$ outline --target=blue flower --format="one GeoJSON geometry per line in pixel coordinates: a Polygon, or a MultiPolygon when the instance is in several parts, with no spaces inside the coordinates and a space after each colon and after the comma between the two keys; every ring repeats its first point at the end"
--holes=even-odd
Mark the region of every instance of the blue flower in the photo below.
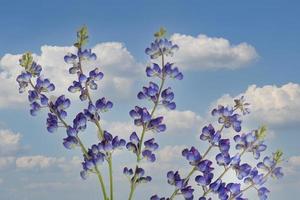
{"type": "Polygon", "coordinates": [[[151,120],[151,117],[148,111],[145,107],[143,108],[137,106],[136,105],[134,109],[129,112],[131,113],[129,113],[132,118],[134,118],[134,124],[137,126],[143,126],[151,120]]]}
{"type": "Polygon", "coordinates": [[[171,88],[169,86],[167,89],[163,90],[161,94],[162,100],[162,105],[166,107],[168,109],[173,110],[177,107],[176,106],[175,102],[172,102],[172,101],[174,98],[174,93],[173,93],[171,88]]]}
{"type": "Polygon", "coordinates": [[[213,178],[214,174],[212,173],[204,173],[203,175],[199,175],[195,177],[195,181],[196,181],[198,185],[205,186],[209,185],[211,182],[213,178]]]}
{"type": "Polygon", "coordinates": [[[202,132],[200,135],[200,139],[204,141],[208,141],[213,145],[217,145],[219,142],[221,138],[221,135],[219,131],[216,132],[214,128],[210,123],[208,126],[203,127],[202,132]]]}
{"type": "Polygon", "coordinates": [[[28,85],[29,85],[30,80],[32,77],[32,75],[28,72],[22,72],[16,79],[19,85],[19,93],[23,93],[28,85]]]}
{"type": "Polygon", "coordinates": [[[277,163],[274,159],[275,158],[269,158],[271,157],[267,156],[263,159],[263,162],[259,162],[257,165],[257,167],[266,171],[270,173],[271,175],[272,176],[277,178],[281,178],[283,175],[282,168],[280,167],[276,167],[277,163]]]}
{"type": "Polygon", "coordinates": [[[265,187],[262,187],[258,189],[258,195],[260,200],[266,200],[267,199],[267,195],[271,192],[265,187]]]}
{"type": "Polygon", "coordinates": [[[106,100],[106,98],[104,97],[102,98],[97,100],[95,104],[97,110],[101,112],[106,112],[112,108],[113,107],[113,103],[110,101],[106,100]]]}
{"type": "Polygon", "coordinates": [[[152,63],[152,66],[148,66],[146,69],[146,74],[149,78],[150,77],[156,76],[161,78],[161,73],[162,71],[159,65],[155,63],[152,63]]]}
{"type": "Polygon", "coordinates": [[[92,60],[96,60],[97,58],[96,54],[91,52],[91,49],[86,49],[82,51],[80,48],[78,51],[78,57],[82,58],[80,59],[92,60]]]}
{"type": "Polygon", "coordinates": [[[64,61],[68,64],[72,64],[76,61],[77,57],[76,55],[69,53],[68,54],[64,56],[64,61]]]}
{"type": "Polygon", "coordinates": [[[79,143],[76,137],[72,136],[69,136],[63,139],[63,143],[64,147],[68,149],[72,149],[79,145],[79,143]]]}
{"type": "Polygon", "coordinates": [[[230,108],[219,105],[218,108],[213,109],[212,114],[213,116],[217,116],[218,118],[218,122],[224,125],[225,129],[226,128],[232,127],[236,132],[240,132],[241,130],[241,122],[240,117],[238,114],[234,114],[232,109],[230,108]]]}
{"type": "Polygon", "coordinates": [[[59,96],[56,100],[55,103],[51,102],[50,103],[50,107],[56,114],[62,118],[65,118],[67,116],[67,112],[65,110],[70,106],[71,102],[68,98],[65,97],[65,95],[63,95],[59,96]]]}
{"type": "Polygon", "coordinates": [[[161,198],[156,195],[152,195],[154,196],[151,196],[150,200],[169,200],[169,198],[161,197],[163,198],[161,198]]]}
{"type": "Polygon", "coordinates": [[[57,116],[50,113],[48,113],[47,124],[47,130],[52,133],[56,131],[58,127],[58,120],[57,116]]]}
{"type": "Polygon", "coordinates": [[[136,133],[137,132],[133,132],[130,136],[130,142],[129,142],[126,144],[126,148],[130,151],[134,151],[132,152],[136,154],[138,150],[138,146],[140,145],[140,140],[136,133]]]}
{"type": "Polygon", "coordinates": [[[103,139],[98,145],[98,149],[107,156],[115,150],[118,149],[123,148],[121,147],[125,146],[126,142],[124,139],[119,139],[119,137],[117,136],[113,137],[109,132],[105,131],[103,133],[103,139]]]}
{"type": "Polygon", "coordinates": [[[253,153],[255,159],[259,159],[260,157],[261,152],[265,151],[267,147],[263,142],[261,139],[260,141],[256,135],[256,133],[258,132],[254,131],[249,133],[234,136],[234,140],[237,144],[236,143],[236,148],[237,150],[241,149],[246,150],[253,153]]]}
{"type": "Polygon", "coordinates": [[[178,67],[173,67],[174,64],[172,63],[166,63],[165,66],[164,66],[162,71],[164,72],[162,73],[169,77],[174,79],[181,80],[183,79],[183,74],[179,71],[178,67]]]}
{"type": "Polygon", "coordinates": [[[246,163],[245,163],[241,165],[240,164],[234,165],[233,168],[235,171],[238,179],[241,180],[248,176],[250,173],[252,169],[250,165],[246,163]]]}
{"type": "Polygon", "coordinates": [[[215,168],[211,167],[212,165],[212,161],[208,160],[201,160],[197,165],[197,169],[200,171],[204,173],[209,173],[215,168]]]}
{"type": "Polygon", "coordinates": [[[154,102],[156,102],[158,98],[159,87],[156,83],[152,82],[150,82],[149,85],[149,87],[143,87],[143,90],[139,92],[137,96],[139,100],[140,99],[148,99],[154,102]]]}
{"type": "Polygon", "coordinates": [[[124,167],[123,172],[123,174],[129,177],[131,177],[133,174],[133,170],[130,168],[124,167]]]}
{"type": "Polygon", "coordinates": [[[173,56],[174,51],[178,49],[178,46],[173,44],[172,42],[166,39],[156,39],[151,45],[150,47],[146,48],[145,53],[150,56],[151,59],[155,59],[163,55],[170,56],[168,55],[173,56]]]}
{"type": "Polygon", "coordinates": [[[166,126],[167,125],[163,124],[162,125],[163,117],[156,117],[158,118],[151,119],[148,123],[147,129],[150,130],[151,130],[155,132],[162,132],[166,130],[166,126]]]}
{"type": "Polygon", "coordinates": [[[185,148],[182,152],[182,155],[188,160],[191,165],[196,166],[197,166],[199,162],[200,162],[202,158],[199,152],[195,147],[191,147],[191,149],[190,150],[186,149],[185,148]]]}
{"type": "Polygon", "coordinates": [[[37,81],[36,84],[35,89],[39,91],[39,93],[44,92],[50,92],[55,90],[55,87],[53,83],[51,83],[49,79],[43,79],[39,77],[38,79],[37,77],[37,81]]]}
{"type": "Polygon", "coordinates": [[[152,152],[155,151],[159,146],[158,144],[154,142],[155,139],[153,138],[151,139],[150,139],[144,142],[145,149],[142,152],[143,157],[145,157],[148,161],[153,162],[156,160],[156,157],[154,153],[152,152]]]}
{"type": "Polygon", "coordinates": [[[85,116],[81,111],[80,113],[78,113],[73,121],[73,127],[77,132],[82,131],[84,131],[86,129],[87,125],[86,126],[87,120],[85,116]]]}
{"type": "Polygon", "coordinates": [[[228,166],[231,161],[230,155],[226,153],[220,153],[216,155],[216,160],[218,165],[223,166],[228,166]]]}
{"type": "Polygon", "coordinates": [[[260,174],[256,168],[253,168],[250,173],[248,177],[244,179],[244,183],[249,184],[254,184],[259,186],[265,183],[266,181],[266,179],[262,173],[260,174]]]}

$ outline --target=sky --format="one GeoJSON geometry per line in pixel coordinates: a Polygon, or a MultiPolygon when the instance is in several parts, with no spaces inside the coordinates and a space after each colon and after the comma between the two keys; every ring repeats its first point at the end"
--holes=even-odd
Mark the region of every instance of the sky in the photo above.
{"type": "MultiPolygon", "coordinates": [[[[300,125],[300,68],[299,64],[300,40],[300,3],[296,1],[267,0],[263,1],[162,1],[120,1],[60,1],[56,0],[48,1],[27,1],[1,0],[0,15],[0,196],[0,200],[46,200],[55,199],[76,200],[83,199],[90,200],[101,199],[98,182],[94,176],[84,181],[79,178],[82,157],[79,150],[66,150],[61,144],[66,132],[62,129],[52,134],[47,132],[45,123],[47,112],[43,111],[36,117],[30,117],[26,94],[19,94],[15,78],[21,71],[17,61],[24,52],[31,51],[38,63],[42,65],[44,76],[49,77],[56,85],[55,95],[66,94],[72,101],[68,121],[72,121],[77,112],[85,108],[86,104],[77,100],[77,96],[67,92],[67,88],[75,77],[67,73],[68,67],[62,59],[65,54],[73,51],[72,45],[76,38],[76,32],[80,26],[85,25],[89,28],[90,39],[88,45],[97,55],[96,65],[101,67],[106,77],[99,83],[99,90],[93,94],[94,100],[104,96],[115,102],[112,111],[104,114],[101,121],[105,129],[126,139],[135,128],[128,112],[136,105],[149,105],[144,101],[137,100],[136,95],[150,80],[145,77],[145,67],[151,62],[144,51],[153,40],[153,34],[162,26],[168,30],[167,36],[181,48],[169,61],[175,62],[184,75],[183,81],[167,81],[174,90],[177,107],[176,111],[167,111],[159,108],[158,115],[163,113],[167,127],[167,131],[156,136],[160,146],[157,155],[158,160],[155,164],[143,163],[148,173],[153,175],[154,180],[150,184],[138,187],[135,199],[148,199],[153,194],[168,195],[174,189],[166,183],[166,171],[171,170],[180,170],[183,174],[188,172],[189,166],[180,154],[183,148],[195,145],[202,153],[208,145],[199,140],[199,134],[203,126],[215,121],[210,115],[210,110],[219,104],[232,105],[234,98],[244,95],[250,104],[251,114],[243,118],[243,133],[255,129],[263,124],[268,125],[267,148],[266,155],[282,148],[284,154],[284,178],[278,181],[273,180],[267,185],[271,191],[269,196],[270,200],[293,199],[299,193],[300,165],[299,131],[300,125]]],[[[116,152],[114,163],[117,199],[123,200],[128,194],[129,187],[126,179],[121,173],[123,165],[134,166],[134,156],[128,152],[116,152]]],[[[82,134],[83,141],[88,145],[96,142],[95,129],[90,123],[86,132],[82,134]]],[[[249,192],[250,199],[258,199],[254,193],[249,192]]],[[[227,133],[232,137],[232,131],[227,133]]]]}

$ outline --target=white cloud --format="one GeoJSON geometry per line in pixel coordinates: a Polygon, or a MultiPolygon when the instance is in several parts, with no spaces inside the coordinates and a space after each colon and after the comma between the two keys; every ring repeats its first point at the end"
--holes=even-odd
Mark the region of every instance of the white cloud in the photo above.
{"type": "Polygon", "coordinates": [[[20,144],[21,134],[19,133],[15,133],[10,130],[6,129],[0,129],[0,156],[11,155],[13,154],[20,149],[20,144]]]}
{"type": "MultiPolygon", "coordinates": [[[[259,124],[264,124],[276,126],[287,126],[293,124],[300,124],[300,101],[298,100],[300,97],[300,85],[293,83],[288,83],[281,86],[271,85],[267,85],[260,87],[253,85],[249,86],[247,90],[242,94],[236,96],[245,95],[246,99],[251,105],[251,113],[249,116],[249,121],[259,122],[259,124]]],[[[227,94],[222,97],[212,104],[219,104],[232,105],[233,102],[232,99],[235,98],[227,94]]]]}
{"type": "Polygon", "coordinates": [[[56,166],[65,162],[65,158],[60,158],[50,157],[39,155],[35,155],[37,156],[26,156],[20,157],[16,159],[16,167],[22,169],[27,169],[38,168],[42,169],[51,167],[52,166],[56,166]]]}
{"type": "Polygon", "coordinates": [[[189,110],[180,111],[178,110],[171,110],[162,109],[158,110],[157,115],[163,115],[164,117],[164,122],[167,126],[167,133],[170,134],[187,134],[194,133],[200,129],[200,124],[201,126],[202,119],[200,116],[193,112],[189,110]]]}
{"type": "Polygon", "coordinates": [[[61,182],[57,181],[55,182],[38,182],[30,183],[27,185],[25,185],[25,189],[35,190],[38,189],[58,189],[63,190],[69,188],[73,185],[75,184],[68,182],[61,182]]]}
{"type": "Polygon", "coordinates": [[[185,161],[183,157],[181,155],[182,150],[187,147],[183,145],[178,145],[170,146],[172,145],[167,145],[160,150],[155,153],[158,160],[154,163],[144,162],[143,165],[147,171],[151,171],[148,173],[153,174],[158,173],[163,175],[161,176],[165,176],[166,171],[185,167],[183,164],[185,161]]]}
{"type": "Polygon", "coordinates": [[[237,45],[230,44],[229,40],[222,38],[210,37],[201,34],[195,37],[189,35],[179,34],[177,33],[172,35],[171,39],[175,44],[179,45],[179,50],[174,57],[174,61],[182,68],[191,70],[206,69],[222,69],[220,68],[234,69],[242,67],[246,65],[257,58],[258,55],[254,47],[246,43],[241,43],[237,45]]]}
{"type": "MultiPolygon", "coordinates": [[[[99,83],[102,90],[108,90],[110,95],[118,94],[126,94],[124,90],[129,93],[136,76],[142,69],[141,64],[137,63],[129,51],[125,48],[123,44],[118,42],[108,42],[106,43],[97,44],[92,50],[97,54],[98,58],[95,62],[86,63],[85,71],[87,72],[95,67],[99,67],[105,74],[105,78],[99,83]]],[[[56,87],[55,95],[59,95],[63,93],[67,93],[67,88],[77,76],[68,74],[68,67],[63,58],[69,52],[75,52],[75,47],[65,47],[45,45],[41,47],[41,54],[39,55],[33,54],[34,58],[43,68],[43,75],[55,83],[56,87]]],[[[0,100],[0,107],[14,106],[26,101],[26,97],[22,96],[18,93],[18,86],[16,80],[17,75],[21,72],[18,61],[21,55],[5,54],[0,60],[0,76],[1,80],[0,93],[1,93],[0,100]]]]}
{"type": "Polygon", "coordinates": [[[0,170],[2,170],[10,167],[13,166],[15,161],[15,157],[9,156],[5,157],[0,157],[0,170]]]}

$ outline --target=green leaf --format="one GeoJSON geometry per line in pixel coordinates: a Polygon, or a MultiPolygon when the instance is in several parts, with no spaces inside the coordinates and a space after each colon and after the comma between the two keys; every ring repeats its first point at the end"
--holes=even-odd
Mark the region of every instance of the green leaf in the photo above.
{"type": "Polygon", "coordinates": [[[277,164],[281,162],[282,160],[283,153],[282,150],[277,150],[273,155],[274,160],[276,163],[277,164]]]}
{"type": "Polygon", "coordinates": [[[26,69],[24,70],[28,70],[29,66],[30,68],[33,62],[32,52],[31,54],[31,52],[27,52],[25,53],[24,53],[19,61],[20,65],[26,69]]]}
{"type": "Polygon", "coordinates": [[[161,27],[159,31],[154,34],[155,37],[157,38],[161,38],[165,36],[167,31],[164,27],[161,27]]]}
{"type": "Polygon", "coordinates": [[[260,140],[262,140],[266,137],[267,133],[267,127],[264,125],[262,125],[256,132],[256,137],[260,140]]]}
{"type": "Polygon", "coordinates": [[[80,48],[85,45],[87,44],[88,40],[88,30],[86,26],[84,26],[80,28],[77,32],[77,41],[74,45],[75,47],[80,48]]]}

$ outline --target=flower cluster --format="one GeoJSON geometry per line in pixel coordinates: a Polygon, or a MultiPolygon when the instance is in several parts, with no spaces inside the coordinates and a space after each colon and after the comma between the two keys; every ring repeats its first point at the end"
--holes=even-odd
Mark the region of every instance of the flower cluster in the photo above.
{"type": "Polygon", "coordinates": [[[80,174],[83,179],[86,179],[88,174],[94,171],[95,166],[100,165],[105,161],[103,160],[108,160],[112,153],[117,149],[121,149],[126,143],[124,139],[119,139],[118,135],[114,137],[109,133],[110,132],[104,131],[103,136],[103,140],[97,144],[92,145],[90,149],[88,150],[87,154],[84,155],[84,162],[82,163],[83,169],[80,174]]]}
{"type": "Polygon", "coordinates": [[[151,199],[167,199],[172,200],[176,195],[181,195],[186,199],[193,199],[193,194],[194,188],[188,185],[191,176],[195,174],[195,182],[200,186],[203,191],[203,195],[199,197],[199,200],[209,200],[213,198],[209,196],[215,194],[219,199],[226,200],[247,200],[243,197],[243,193],[250,188],[256,188],[260,200],[266,200],[269,191],[264,185],[269,176],[278,178],[283,177],[282,168],[278,166],[282,158],[281,150],[274,153],[272,158],[267,156],[254,167],[249,162],[242,163],[242,156],[248,152],[252,153],[256,160],[260,159],[261,153],[265,151],[267,147],[264,141],[266,134],[266,129],[264,126],[256,130],[246,133],[238,134],[233,137],[235,144],[235,149],[239,152],[234,155],[230,152],[231,140],[223,137],[222,133],[224,129],[228,129],[232,127],[235,132],[242,131],[240,115],[237,111],[241,111],[244,116],[249,113],[248,103],[245,103],[244,96],[239,99],[235,99],[235,105],[233,110],[229,107],[219,106],[212,111],[212,115],[217,117],[221,128],[216,131],[212,124],[204,126],[200,135],[200,140],[209,142],[209,147],[203,155],[194,147],[183,149],[182,154],[193,168],[187,177],[181,178],[178,172],[169,171],[167,175],[168,183],[175,186],[174,192],[170,198],[160,198],[156,195],[152,196],[151,199]],[[232,182],[226,183],[222,178],[229,170],[233,170],[236,175],[236,182],[232,182]],[[206,158],[206,157],[213,147],[219,151],[215,157],[215,162],[206,158]],[[225,168],[219,177],[215,177],[215,168],[219,166],[225,168]],[[243,182],[246,187],[242,190],[243,182]]]}
{"type": "MultiPolygon", "coordinates": [[[[136,106],[128,113],[133,119],[134,125],[140,128],[142,133],[132,132],[128,142],[118,136],[114,136],[102,128],[102,114],[112,109],[113,103],[105,97],[99,98],[94,103],[90,91],[98,89],[98,81],[102,79],[104,75],[99,68],[93,68],[84,74],[83,61],[97,61],[97,55],[90,49],[84,49],[88,39],[87,27],[83,27],[77,33],[76,52],[70,53],[64,56],[64,60],[69,66],[69,74],[76,74],[78,78],[67,88],[70,93],[79,93],[79,100],[88,102],[85,108],[77,113],[72,124],[68,124],[66,120],[68,116],[67,110],[71,105],[71,101],[64,94],[57,97],[49,97],[49,93],[55,90],[54,84],[48,79],[41,75],[42,67],[34,61],[31,53],[25,53],[19,62],[23,70],[16,80],[19,85],[19,93],[28,92],[28,98],[30,105],[30,113],[35,116],[43,108],[49,109],[46,122],[47,130],[52,133],[60,127],[64,127],[67,135],[63,139],[63,146],[67,149],[79,147],[83,154],[82,170],[79,175],[85,180],[89,174],[96,174],[99,180],[104,200],[114,200],[113,172],[112,157],[115,151],[124,147],[136,157],[135,168],[123,167],[123,174],[129,179],[130,187],[129,200],[133,198],[137,185],[150,182],[152,179],[141,166],[142,161],[154,162],[158,159],[155,153],[159,146],[154,136],[149,136],[148,132],[163,133],[167,128],[164,122],[164,116],[156,114],[157,108],[161,107],[165,110],[172,110],[176,109],[175,97],[173,89],[165,85],[168,79],[183,80],[183,75],[174,63],[165,62],[166,58],[173,55],[178,46],[164,36],[166,32],[162,27],[155,35],[155,39],[145,51],[151,60],[151,64],[146,67],[146,76],[153,79],[137,93],[138,100],[146,100],[151,106],[136,106]],[[88,122],[95,125],[99,141],[87,149],[81,140],[82,132],[86,131],[88,122]],[[107,162],[109,174],[109,196],[106,191],[106,185],[101,172],[104,162],[107,162]],[[160,64],[153,61],[161,60],[160,64]]],[[[160,197],[155,194],[149,200],[172,200],[178,196],[182,196],[185,200],[191,200],[195,198],[196,194],[195,190],[199,189],[203,191],[202,195],[197,200],[211,200],[217,198],[223,200],[246,200],[244,192],[252,188],[256,189],[259,199],[266,200],[270,191],[265,185],[269,177],[279,178],[283,176],[282,168],[279,166],[283,155],[281,151],[277,151],[271,156],[266,156],[260,160],[267,147],[265,143],[266,130],[264,126],[256,130],[245,132],[242,128],[242,116],[250,114],[249,105],[243,96],[234,100],[233,108],[220,105],[210,113],[217,118],[217,123],[206,124],[203,128],[199,137],[202,142],[207,142],[208,148],[204,153],[200,153],[196,145],[182,150],[182,156],[187,160],[190,171],[186,177],[180,174],[178,170],[172,170],[167,173],[167,183],[174,187],[174,192],[168,197],[160,197]],[[244,153],[253,155],[255,165],[247,160],[243,160],[244,153]],[[231,170],[235,175],[230,182],[225,182],[224,177],[231,170]],[[216,153],[212,159],[207,158],[213,149],[216,153]],[[233,132],[235,136],[231,138],[224,132],[233,132]],[[221,174],[216,173],[216,169],[224,169],[221,174]]]]}

